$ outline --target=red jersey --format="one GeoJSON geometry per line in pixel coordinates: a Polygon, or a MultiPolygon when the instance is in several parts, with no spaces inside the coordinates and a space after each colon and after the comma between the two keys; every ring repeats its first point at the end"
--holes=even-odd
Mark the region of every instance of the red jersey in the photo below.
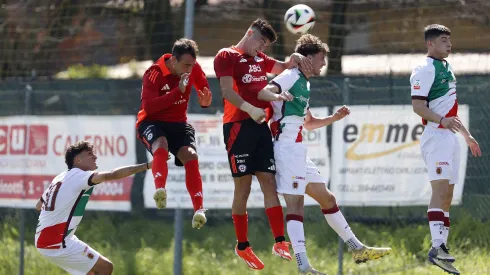
{"type": "Polygon", "coordinates": [[[205,87],[210,88],[205,75],[199,64],[196,62],[189,76],[189,82],[184,93],[180,91],[179,86],[180,76],[173,75],[164,63],[173,55],[169,54],[164,54],[161,58],[146,71],[143,77],[143,82],[141,96],[141,107],[137,117],[136,128],[143,120],[152,120],[168,122],[186,122],[187,118],[187,111],[191,88],[193,84],[196,90],[201,90],[205,87]]]}
{"type": "MultiPolygon", "coordinates": [[[[268,84],[267,73],[271,72],[276,62],[276,60],[260,52],[257,56],[252,57],[242,52],[238,49],[234,47],[220,49],[214,60],[214,70],[218,79],[224,76],[232,76],[234,85],[233,89],[247,102],[258,108],[266,109],[270,109],[271,105],[270,102],[263,101],[258,99],[258,93],[268,84]]],[[[223,123],[227,123],[244,120],[250,118],[249,114],[242,111],[229,102],[224,98],[224,110],[223,123]]]]}

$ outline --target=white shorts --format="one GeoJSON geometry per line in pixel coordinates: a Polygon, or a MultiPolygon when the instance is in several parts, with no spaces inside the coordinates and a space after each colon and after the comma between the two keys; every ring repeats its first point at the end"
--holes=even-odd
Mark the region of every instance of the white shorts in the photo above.
{"type": "Polygon", "coordinates": [[[78,275],[86,275],[93,267],[101,255],[96,251],[73,235],[73,236],[65,238],[65,248],[53,249],[37,249],[40,253],[50,261],[57,265],[71,274],[78,275]]]}
{"type": "Polygon", "coordinates": [[[290,143],[274,142],[274,152],[276,168],[276,175],[275,175],[277,187],[277,192],[280,194],[303,195],[305,194],[306,187],[308,183],[325,183],[324,177],[322,177],[314,163],[307,157],[307,147],[301,143],[290,143]]]}
{"type": "Polygon", "coordinates": [[[456,184],[459,179],[460,155],[460,146],[456,135],[449,130],[430,127],[426,127],[420,139],[420,144],[422,155],[428,171],[429,180],[431,181],[444,179],[448,179],[450,184],[456,184]]]}

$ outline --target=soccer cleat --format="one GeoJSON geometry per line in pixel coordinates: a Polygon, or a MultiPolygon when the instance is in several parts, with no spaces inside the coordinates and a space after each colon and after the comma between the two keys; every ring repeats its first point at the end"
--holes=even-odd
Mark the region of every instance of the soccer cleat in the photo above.
{"type": "Polygon", "coordinates": [[[381,248],[364,246],[362,249],[352,251],[352,256],[355,261],[356,264],[363,263],[367,262],[369,260],[373,260],[378,259],[382,257],[391,253],[392,249],[390,248],[381,248]]]}
{"type": "Polygon", "coordinates": [[[153,197],[155,201],[157,208],[161,209],[166,208],[166,204],[167,194],[166,190],[163,188],[158,188],[155,192],[153,197]]]}
{"type": "Polygon", "coordinates": [[[437,266],[446,272],[450,274],[456,275],[460,275],[460,274],[459,270],[454,267],[451,262],[444,261],[437,258],[433,258],[429,256],[429,261],[433,264],[437,266]]]}
{"type": "Polygon", "coordinates": [[[207,219],[205,215],[205,209],[200,209],[195,212],[195,213],[192,220],[192,227],[195,228],[200,229],[206,223],[207,219]]]}
{"type": "Polygon", "coordinates": [[[308,266],[308,269],[303,271],[299,270],[298,274],[301,275],[328,275],[325,273],[323,273],[314,269],[314,268],[310,266],[309,268],[308,266]]]}
{"type": "Polygon", "coordinates": [[[429,251],[428,255],[429,259],[432,258],[436,258],[436,259],[452,263],[453,262],[455,261],[455,258],[449,254],[449,251],[445,245],[445,244],[440,245],[442,246],[435,248],[436,247],[432,247],[429,251]]]}
{"type": "Polygon", "coordinates": [[[275,243],[272,249],[272,254],[276,256],[278,256],[284,259],[291,260],[292,260],[292,257],[290,253],[289,248],[290,243],[289,242],[281,241],[283,242],[279,242],[275,243]]]}
{"type": "Polygon", "coordinates": [[[242,258],[249,267],[250,268],[256,270],[260,270],[264,268],[264,264],[255,254],[250,246],[248,247],[244,250],[238,250],[238,248],[236,245],[235,249],[235,253],[238,257],[242,258]]]}

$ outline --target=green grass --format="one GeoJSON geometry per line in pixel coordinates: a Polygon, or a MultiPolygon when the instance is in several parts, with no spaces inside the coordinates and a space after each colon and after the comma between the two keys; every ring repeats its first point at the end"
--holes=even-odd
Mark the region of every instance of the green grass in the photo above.
{"type": "MultiPolygon", "coordinates": [[[[172,274],[173,266],[173,220],[164,220],[152,221],[142,218],[125,216],[126,220],[116,219],[109,215],[97,214],[86,217],[77,232],[78,237],[109,258],[114,263],[116,275],[133,274],[172,274]]],[[[268,274],[296,274],[295,263],[281,260],[271,255],[272,237],[267,222],[261,219],[251,218],[249,232],[250,240],[255,250],[266,266],[262,272],[250,271],[243,262],[235,256],[233,250],[235,237],[231,219],[207,226],[198,231],[190,228],[190,220],[186,216],[185,223],[183,261],[183,273],[193,275],[268,274]]],[[[389,226],[369,226],[353,223],[352,227],[359,239],[369,245],[391,246],[394,250],[392,254],[380,260],[357,265],[352,261],[350,253],[344,255],[344,274],[391,274],[395,275],[428,274],[445,274],[427,262],[426,254],[430,244],[428,228],[425,224],[389,226]]],[[[449,244],[452,253],[457,259],[455,266],[461,270],[463,274],[490,274],[490,222],[485,223],[467,217],[452,223],[449,244]]],[[[337,274],[337,262],[338,240],[335,234],[321,217],[315,221],[305,221],[308,253],[311,262],[318,269],[331,274],[337,274]]],[[[18,274],[19,254],[17,223],[15,219],[6,219],[2,224],[0,234],[0,245],[3,249],[0,255],[0,274],[18,274]]],[[[25,274],[67,274],[43,258],[33,246],[33,227],[32,222],[27,229],[25,246],[25,274]]]]}

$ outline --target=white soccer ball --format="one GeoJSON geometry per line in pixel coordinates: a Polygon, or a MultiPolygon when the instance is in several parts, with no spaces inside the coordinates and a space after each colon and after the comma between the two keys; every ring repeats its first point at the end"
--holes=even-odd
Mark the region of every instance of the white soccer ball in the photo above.
{"type": "Polygon", "coordinates": [[[315,23],[315,14],[313,10],[309,6],[302,4],[298,4],[288,9],[286,13],[285,12],[284,22],[288,31],[294,34],[304,34],[308,32],[308,31],[312,29],[315,23]]]}

